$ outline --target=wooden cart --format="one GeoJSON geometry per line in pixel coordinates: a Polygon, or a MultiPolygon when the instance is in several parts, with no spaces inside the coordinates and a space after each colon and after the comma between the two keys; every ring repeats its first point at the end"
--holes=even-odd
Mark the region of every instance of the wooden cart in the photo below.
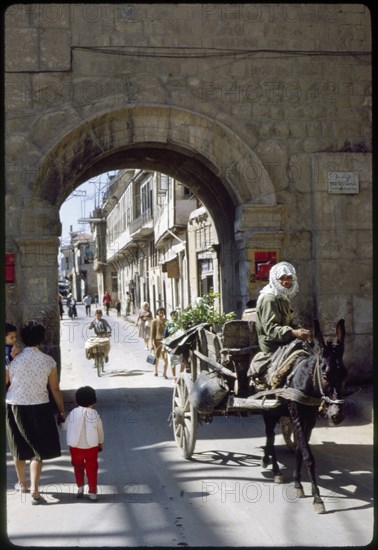
{"type": "Polygon", "coordinates": [[[247,373],[252,358],[259,350],[254,322],[250,320],[233,320],[225,323],[221,332],[215,332],[211,325],[203,324],[171,337],[167,343],[176,353],[180,353],[187,369],[180,375],[174,388],[171,418],[175,440],[183,457],[189,459],[194,452],[197,436],[198,423],[210,422],[214,416],[245,415],[281,405],[277,398],[254,398],[255,391],[250,388],[247,373]]]}

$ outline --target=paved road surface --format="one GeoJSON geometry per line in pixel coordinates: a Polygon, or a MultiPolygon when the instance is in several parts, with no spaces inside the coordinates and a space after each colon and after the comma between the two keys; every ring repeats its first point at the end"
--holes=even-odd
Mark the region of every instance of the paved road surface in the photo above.
{"type": "MultiPolygon", "coordinates": [[[[79,321],[62,320],[62,386],[68,411],[74,406],[74,391],[81,385],[91,384],[97,390],[99,411],[103,418],[106,441],[99,462],[99,502],[77,499],[65,436],[61,434],[63,454],[59,459],[45,462],[42,478],[42,489],[49,503],[45,506],[31,506],[29,495],[21,495],[12,489],[16,480],[11,458],[7,456],[7,531],[10,541],[17,546],[73,547],[160,546],[164,547],[187,546],[217,547],[362,546],[369,543],[373,534],[373,424],[363,419],[348,418],[343,426],[332,428],[321,426],[316,428],[312,439],[321,491],[328,513],[317,516],[313,511],[310,497],[298,501],[293,495],[290,474],[294,456],[283,444],[282,435],[277,436],[279,456],[288,484],[273,485],[271,471],[260,469],[261,447],[264,443],[262,418],[258,415],[241,418],[215,418],[212,424],[201,426],[193,460],[182,459],[174,442],[171,429],[167,420],[171,410],[172,380],[153,376],[151,366],[145,362],[146,353],[142,342],[137,338],[134,326],[111,313],[109,320],[113,327],[112,348],[104,377],[98,378],[92,364],[84,355],[84,338],[89,335],[83,306],[79,306],[79,321]]],[[[304,474],[307,496],[310,487],[304,474]]]]}

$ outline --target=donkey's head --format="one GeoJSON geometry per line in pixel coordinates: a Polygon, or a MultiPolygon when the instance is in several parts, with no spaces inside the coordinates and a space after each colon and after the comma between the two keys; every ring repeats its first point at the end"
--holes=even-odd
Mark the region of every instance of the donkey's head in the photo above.
{"type": "Polygon", "coordinates": [[[319,376],[318,385],[324,401],[327,416],[333,424],[339,424],[344,418],[342,393],[347,373],[343,360],[345,333],[345,322],[342,318],[337,324],[336,331],[336,342],[329,341],[325,342],[321,332],[319,322],[315,320],[315,338],[319,345],[321,352],[319,376]]]}

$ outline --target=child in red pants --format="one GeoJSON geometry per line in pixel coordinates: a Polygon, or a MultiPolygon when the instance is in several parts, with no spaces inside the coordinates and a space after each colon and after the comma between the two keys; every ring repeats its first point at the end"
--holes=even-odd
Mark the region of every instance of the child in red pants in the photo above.
{"type": "Polygon", "coordinates": [[[75,479],[78,487],[77,497],[80,498],[84,496],[84,474],[86,474],[88,483],[88,496],[90,500],[97,501],[97,483],[98,461],[98,452],[102,450],[104,439],[104,435],[102,421],[98,413],[92,408],[96,402],[96,392],[91,386],[85,386],[78,389],[76,393],[76,402],[78,406],[70,412],[63,426],[67,433],[67,443],[70,449],[71,458],[71,462],[74,468],[75,479]]]}

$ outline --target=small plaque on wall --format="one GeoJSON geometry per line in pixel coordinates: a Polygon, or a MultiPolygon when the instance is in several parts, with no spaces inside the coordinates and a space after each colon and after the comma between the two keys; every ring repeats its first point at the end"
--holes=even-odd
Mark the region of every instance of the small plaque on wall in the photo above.
{"type": "Polygon", "coordinates": [[[359,183],[358,174],[351,172],[327,172],[328,193],[337,194],[359,194],[359,183]]]}

